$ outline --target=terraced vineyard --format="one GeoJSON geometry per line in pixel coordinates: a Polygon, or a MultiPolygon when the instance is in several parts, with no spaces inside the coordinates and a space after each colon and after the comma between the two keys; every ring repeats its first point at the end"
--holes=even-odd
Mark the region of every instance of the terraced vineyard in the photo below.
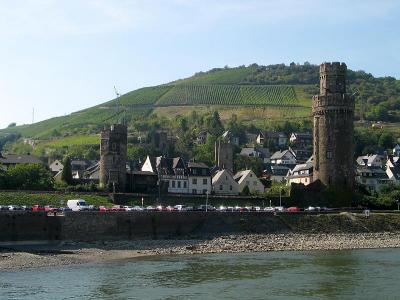
{"type": "MultiPolygon", "coordinates": [[[[130,106],[134,106],[153,105],[167,92],[174,87],[170,85],[162,85],[158,86],[143,88],[130,92],[121,96],[119,100],[121,105],[130,106]]],[[[106,106],[111,105],[115,105],[115,99],[104,104],[106,106]]]]}
{"type": "Polygon", "coordinates": [[[161,97],[155,104],[155,106],[169,106],[192,105],[238,105],[261,106],[296,106],[300,104],[293,87],[281,85],[277,86],[243,85],[177,85],[172,88],[161,97]]]}

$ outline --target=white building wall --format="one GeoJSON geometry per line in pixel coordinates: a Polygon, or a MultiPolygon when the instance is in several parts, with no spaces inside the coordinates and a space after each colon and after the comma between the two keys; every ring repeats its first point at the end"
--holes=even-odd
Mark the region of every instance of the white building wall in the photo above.
{"type": "Polygon", "coordinates": [[[188,193],[193,194],[204,194],[207,192],[210,194],[212,190],[212,181],[211,176],[189,176],[188,184],[189,188],[188,189],[188,193]]]}

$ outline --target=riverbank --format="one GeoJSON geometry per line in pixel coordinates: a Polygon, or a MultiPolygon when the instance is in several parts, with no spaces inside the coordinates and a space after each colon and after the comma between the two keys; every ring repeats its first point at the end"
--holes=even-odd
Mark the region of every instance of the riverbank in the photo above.
{"type": "Polygon", "coordinates": [[[23,248],[19,251],[4,249],[0,251],[0,270],[12,270],[29,268],[58,266],[88,263],[103,263],[145,256],[160,255],[182,255],[216,253],[288,251],[335,250],[381,248],[400,248],[400,232],[384,232],[380,233],[354,233],[308,234],[297,233],[269,234],[228,235],[208,239],[150,240],[139,240],[83,243],[67,242],[54,246],[34,246],[23,248]]]}

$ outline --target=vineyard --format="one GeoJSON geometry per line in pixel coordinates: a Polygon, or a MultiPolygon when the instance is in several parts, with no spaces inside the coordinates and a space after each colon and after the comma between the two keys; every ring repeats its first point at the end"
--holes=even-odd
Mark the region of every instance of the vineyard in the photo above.
{"type": "Polygon", "coordinates": [[[177,85],[172,88],[161,97],[155,104],[157,106],[204,105],[233,105],[270,106],[298,106],[299,102],[293,87],[281,85],[277,86],[243,85],[177,85]]]}

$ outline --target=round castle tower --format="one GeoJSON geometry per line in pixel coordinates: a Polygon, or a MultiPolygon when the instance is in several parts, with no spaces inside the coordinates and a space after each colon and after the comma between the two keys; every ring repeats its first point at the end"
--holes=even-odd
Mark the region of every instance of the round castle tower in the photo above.
{"type": "Polygon", "coordinates": [[[346,93],[346,73],[347,69],[346,64],[337,62],[331,63],[324,63],[320,65],[320,94],[313,97],[312,111],[314,124],[314,160],[313,173],[314,181],[319,180],[325,185],[329,187],[341,187],[346,186],[351,188],[354,183],[353,157],[354,147],[353,143],[354,127],[353,121],[354,117],[354,99],[346,93]]]}
{"type": "Polygon", "coordinates": [[[105,188],[110,187],[117,192],[125,192],[127,174],[126,170],[127,152],[127,126],[120,124],[115,124],[108,128],[105,127],[101,134],[100,157],[100,187],[105,188]]]}

